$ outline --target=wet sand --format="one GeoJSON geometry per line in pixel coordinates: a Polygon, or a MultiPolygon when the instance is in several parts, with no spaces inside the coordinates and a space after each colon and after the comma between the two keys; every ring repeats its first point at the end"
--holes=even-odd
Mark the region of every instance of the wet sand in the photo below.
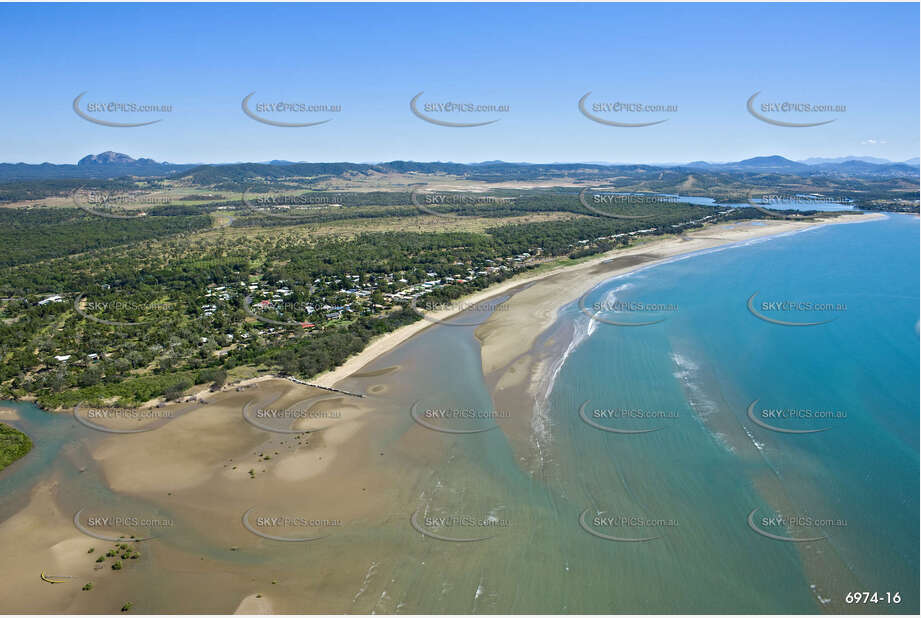
{"type": "MultiPolygon", "coordinates": [[[[145,556],[122,571],[95,570],[95,554],[86,554],[90,546],[107,551],[109,543],[85,536],[74,527],[73,514],[86,503],[93,507],[95,496],[60,496],[57,482],[48,480],[35,488],[28,506],[0,524],[0,544],[8,550],[0,569],[2,596],[21,605],[5,605],[8,611],[117,613],[124,602],[133,600],[135,612],[188,612],[249,613],[320,611],[304,607],[300,577],[285,568],[287,544],[263,540],[243,528],[240,516],[252,506],[262,513],[341,521],[338,532],[351,522],[393,511],[388,492],[369,492],[395,483],[374,467],[380,455],[369,450],[361,433],[376,405],[368,399],[329,397],[329,393],[283,380],[261,380],[251,389],[213,394],[209,403],[146,433],[96,436],[88,445],[91,473],[97,469],[105,485],[120,496],[129,496],[152,512],[165,513],[176,523],[155,540],[143,542],[145,556]],[[249,403],[274,409],[306,411],[326,415],[322,420],[311,418],[288,423],[310,433],[282,434],[257,429],[242,418],[243,407],[249,403]],[[40,572],[75,576],[74,584],[51,584],[41,581],[40,572]],[[252,563],[281,550],[281,564],[266,563],[258,574],[252,563]],[[264,591],[251,592],[254,587],[272,588],[271,603],[264,591]],[[80,590],[86,581],[94,581],[93,591],[80,590]],[[341,452],[348,444],[348,457],[341,452]]],[[[314,606],[331,611],[345,611],[343,591],[314,606]]],[[[349,592],[367,565],[355,565],[356,573],[342,572],[349,592]]],[[[110,504],[99,513],[118,509],[110,504]]]]}
{"type": "MultiPolygon", "coordinates": [[[[385,395],[407,378],[400,367],[383,367],[359,373],[352,378],[369,396],[360,400],[268,377],[247,381],[251,388],[208,394],[209,404],[176,416],[151,432],[97,437],[86,448],[106,487],[166,512],[178,522],[176,528],[150,544],[143,563],[129,572],[96,571],[86,549],[104,544],[84,536],[72,524],[74,505],[57,494],[54,478],[37,485],[26,508],[0,524],[0,546],[13,549],[0,568],[3,596],[23,604],[8,611],[117,613],[123,601],[136,600],[135,612],[301,612],[394,611],[381,592],[373,598],[364,591],[388,584],[373,579],[380,555],[414,555],[405,538],[388,532],[385,524],[405,530],[406,511],[415,506],[423,473],[453,455],[425,429],[411,428],[388,442],[387,429],[409,422],[405,409],[390,406],[385,395]],[[241,526],[241,515],[252,507],[268,514],[281,512],[341,521],[341,528],[318,530],[330,538],[322,543],[280,543],[256,537],[241,526]],[[287,428],[312,431],[304,434],[274,433],[260,429],[242,418],[246,404],[252,409],[308,410],[319,415],[294,421],[287,428]],[[83,592],[78,584],[47,584],[39,579],[41,570],[97,581],[96,590],[83,592]],[[365,534],[370,542],[355,542],[350,535],[365,534]]],[[[475,332],[482,345],[482,366],[497,409],[521,410],[499,424],[511,443],[525,451],[535,387],[560,342],[545,339],[542,351],[533,348],[554,321],[559,308],[610,277],[675,255],[816,225],[812,222],[771,222],[761,226],[719,226],[617,252],[564,269],[505,283],[466,300],[474,303],[535,281],[539,284],[521,288],[475,332]]],[[[426,320],[381,338],[320,382],[331,385],[432,324],[426,320]]],[[[454,548],[437,546],[429,549],[450,555],[454,548]]],[[[866,220],[870,217],[843,217],[835,221],[866,220]]]]}

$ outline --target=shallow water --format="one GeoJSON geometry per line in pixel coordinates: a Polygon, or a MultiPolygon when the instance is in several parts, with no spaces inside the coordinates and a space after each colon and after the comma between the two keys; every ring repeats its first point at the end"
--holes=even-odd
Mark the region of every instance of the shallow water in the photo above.
{"type": "MultiPolygon", "coordinates": [[[[625,327],[592,320],[573,302],[537,344],[551,360],[528,418],[503,419],[483,378],[475,326],[434,326],[374,362],[339,386],[372,395],[374,410],[361,443],[374,457],[380,486],[367,488],[384,510],[367,512],[330,538],[305,545],[261,542],[232,553],[217,541],[195,533],[189,515],[111,493],[87,452],[99,437],[66,415],[49,415],[28,404],[13,403],[22,420],[10,422],[34,438],[35,451],[0,475],[3,518],[20,508],[38,479],[63,479],[60,503],[70,509],[89,500],[104,509],[149,510],[176,522],[152,548],[179,549],[216,563],[193,572],[164,559],[144,564],[146,578],[158,586],[137,589],[138,608],[147,611],[230,611],[255,577],[280,577],[285,595],[305,601],[286,610],[394,613],[816,612],[826,609],[849,610],[841,601],[850,587],[902,593],[899,607],[873,606],[874,611],[917,612],[918,420],[917,373],[918,219],[896,215],[875,223],[831,226],[678,259],[609,281],[592,292],[587,302],[638,301],[676,306],[665,312],[606,312],[611,321],[665,319],[651,326],[625,327]],[[848,306],[832,323],[813,327],[783,327],[750,314],[745,303],[754,291],[767,297],[832,299],[848,306]],[[768,515],[776,509],[846,519],[847,527],[822,527],[827,539],[807,544],[773,541],[750,530],[745,517],[755,507],[768,515]],[[765,406],[847,410],[828,432],[798,435],[769,431],[747,419],[747,406],[757,397],[765,406]],[[485,413],[448,420],[424,416],[430,410],[485,413]],[[647,413],[648,418],[603,417],[623,410],[647,413]],[[211,595],[185,594],[188,586],[213,591],[211,595]],[[615,429],[650,432],[629,434],[606,432],[597,426],[615,429]],[[465,433],[447,433],[427,427],[421,421],[465,433]],[[509,429],[524,427],[524,440],[509,429]]],[[[325,512],[335,512],[338,496],[315,493],[304,483],[312,500],[325,512]]],[[[779,428],[821,428],[824,423],[780,420],[779,428]]]]}
{"type": "MultiPolygon", "coordinates": [[[[699,554],[675,557],[676,569],[693,562],[701,570],[719,569],[733,587],[765,592],[763,611],[814,611],[841,600],[856,582],[863,590],[901,592],[900,607],[874,606],[875,611],[916,612],[918,604],[918,264],[918,218],[892,215],[883,220],[854,225],[833,225],[680,259],[612,280],[592,292],[586,306],[616,309],[615,301],[674,306],[670,311],[605,311],[598,316],[615,322],[664,321],[648,326],[628,327],[599,322],[593,335],[571,355],[559,376],[551,401],[560,447],[623,470],[622,488],[604,488],[616,498],[627,493],[641,508],[685,513],[690,522],[679,533],[697,537],[699,554]],[[678,410],[678,418],[656,433],[628,436],[587,430],[574,412],[585,398],[613,407],[649,410],[678,410]],[[827,536],[826,540],[808,544],[783,543],[757,536],[747,528],[746,515],[752,510],[833,520],[833,524],[783,532],[792,537],[827,536]],[[788,321],[833,321],[821,325],[791,328],[752,316],[745,301],[757,292],[760,299],[823,302],[836,307],[834,311],[761,312],[788,321]],[[780,429],[825,430],[801,435],[774,431],[750,421],[747,407],[757,399],[756,409],[844,412],[846,417],[827,419],[764,419],[780,429]]],[[[697,595],[717,595],[720,584],[708,589],[703,575],[697,595]]],[[[564,314],[574,320],[588,319],[573,305],[564,314]]],[[[642,425],[632,420],[610,424],[620,428],[642,425]]]]}

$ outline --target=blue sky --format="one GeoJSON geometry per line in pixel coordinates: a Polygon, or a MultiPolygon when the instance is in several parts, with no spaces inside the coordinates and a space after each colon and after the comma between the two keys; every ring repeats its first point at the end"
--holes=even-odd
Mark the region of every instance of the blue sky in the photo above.
{"type": "Polygon", "coordinates": [[[488,160],[649,162],[724,161],[774,153],[793,158],[859,155],[905,160],[919,153],[919,4],[689,4],[298,4],[70,4],[0,5],[0,38],[3,42],[0,161],[73,163],[85,154],[111,150],[173,162],[434,160],[467,162],[488,160]],[[159,124],[135,128],[104,127],[79,118],[71,108],[73,98],[87,90],[85,101],[172,104],[172,113],[99,116],[124,121],[163,118],[159,124]],[[409,100],[423,90],[424,100],[509,105],[508,113],[433,115],[451,121],[502,119],[482,128],[449,128],[424,122],[410,113],[409,100]],[[333,121],[317,127],[281,128],[258,123],[241,113],[241,99],[254,90],[256,101],[342,105],[341,113],[269,115],[265,117],[295,122],[333,117],[333,121]],[[780,127],[757,120],[745,110],[748,97],[761,90],[758,102],[808,102],[847,106],[845,113],[775,114],[775,118],[799,122],[835,118],[829,125],[805,128],[780,127]],[[674,113],[609,114],[604,117],[632,122],[669,118],[663,124],[639,128],[610,127],[589,120],[578,111],[578,100],[592,90],[591,102],[624,102],[678,106],[674,113]]]}

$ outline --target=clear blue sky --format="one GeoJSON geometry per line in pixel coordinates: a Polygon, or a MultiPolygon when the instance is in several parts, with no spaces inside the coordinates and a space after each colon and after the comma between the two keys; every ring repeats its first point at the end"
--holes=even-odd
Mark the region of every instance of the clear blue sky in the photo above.
{"type": "MultiPolygon", "coordinates": [[[[110,150],[175,162],[436,160],[679,162],[697,160],[724,161],[774,153],[793,158],[863,155],[905,160],[919,154],[919,4],[439,4],[299,4],[68,4],[0,5],[3,95],[0,99],[0,161],[72,163],[86,154],[110,150]],[[426,123],[410,113],[409,100],[421,90],[427,99],[510,105],[500,122],[480,128],[447,128],[426,123]],[[87,122],[72,112],[72,100],[85,90],[88,100],[172,104],[174,112],[129,118],[165,118],[160,124],[137,128],[110,128],[87,122]],[[279,128],[258,123],[241,113],[241,98],[256,90],[255,100],[340,104],[340,114],[307,114],[311,119],[336,118],[326,125],[308,128],[279,128]],[[846,104],[846,113],[809,115],[808,119],[838,118],[828,126],[785,129],[756,120],[745,110],[746,99],[760,89],[763,100],[846,104]],[[578,112],[578,99],[593,90],[592,100],[678,105],[675,114],[636,114],[642,121],[670,117],[665,124],[642,128],[609,127],[590,121],[578,112]]],[[[441,118],[468,121],[470,114],[441,118]]],[[[298,122],[305,113],[283,118],[298,122]]]]}

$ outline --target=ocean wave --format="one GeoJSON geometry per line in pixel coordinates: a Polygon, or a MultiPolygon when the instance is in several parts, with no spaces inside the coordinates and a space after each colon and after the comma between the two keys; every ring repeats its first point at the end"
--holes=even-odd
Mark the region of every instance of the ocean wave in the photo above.
{"type": "Polygon", "coordinates": [[[353,605],[357,602],[360,597],[365,593],[374,575],[378,565],[377,561],[372,561],[372,562],[364,577],[360,587],[358,591],[353,598],[353,605]]]}
{"type": "MultiPolygon", "coordinates": [[[[538,367],[538,374],[543,376],[538,382],[537,388],[532,391],[535,402],[531,420],[532,441],[539,452],[543,452],[543,446],[550,441],[550,424],[547,405],[558,375],[571,353],[583,342],[595,334],[599,322],[580,312],[573,321],[573,333],[572,338],[564,353],[546,368],[538,367]]],[[[697,257],[760,244],[774,239],[792,236],[817,229],[812,227],[792,230],[740,241],[670,257],[609,278],[595,286],[591,291],[625,279],[640,279],[651,269],[697,257]]],[[[675,375],[690,391],[689,402],[701,418],[705,418],[717,410],[717,405],[705,397],[703,391],[695,381],[691,380],[692,373],[699,368],[689,359],[673,353],[672,357],[679,369],[675,375]]],[[[613,307],[620,293],[636,285],[631,281],[627,281],[606,292],[604,300],[605,305],[613,307]]],[[[723,440],[724,446],[733,453],[734,448],[723,440]]]]}
{"type": "Polygon", "coordinates": [[[730,453],[735,453],[736,450],[729,441],[726,435],[716,431],[709,427],[706,419],[719,410],[718,404],[707,397],[701,385],[700,366],[688,358],[674,351],[670,356],[676,368],[672,375],[683,385],[689,406],[695,411],[694,418],[713,436],[717,443],[730,453]]]}
{"type": "MultiPolygon", "coordinates": [[[[563,354],[545,367],[538,367],[538,375],[543,376],[532,391],[535,401],[531,419],[532,443],[538,453],[538,460],[542,462],[545,447],[551,440],[551,430],[547,403],[554,387],[558,375],[570,355],[578,346],[595,333],[598,327],[598,321],[590,318],[580,311],[572,321],[573,333],[571,340],[563,354]]],[[[675,256],[643,266],[631,271],[614,276],[596,285],[592,290],[626,279],[639,280],[651,269],[693,258],[738,248],[752,246],[774,239],[799,234],[814,228],[804,228],[745,240],[675,256]]],[[[704,419],[718,409],[715,403],[706,398],[701,387],[690,377],[699,368],[689,359],[673,353],[672,357],[679,370],[674,374],[687,388],[690,394],[689,401],[699,416],[704,419]]],[[[619,294],[635,286],[634,281],[626,281],[606,292],[603,303],[607,306],[614,306],[619,294]]],[[[735,450],[723,438],[720,443],[731,452],[735,450]]]]}
{"type": "Polygon", "coordinates": [[[572,322],[573,331],[569,342],[563,353],[559,357],[541,359],[536,370],[536,375],[540,376],[532,385],[529,390],[534,402],[532,409],[530,441],[536,456],[537,471],[549,462],[548,455],[548,448],[552,440],[552,427],[549,415],[549,400],[559,374],[572,352],[594,332],[595,321],[580,313],[572,322]]]}
{"type": "Polygon", "coordinates": [[[754,436],[751,432],[748,427],[743,424],[743,429],[750,439],[757,450],[763,452],[765,444],[764,442],[759,442],[754,436]]]}

